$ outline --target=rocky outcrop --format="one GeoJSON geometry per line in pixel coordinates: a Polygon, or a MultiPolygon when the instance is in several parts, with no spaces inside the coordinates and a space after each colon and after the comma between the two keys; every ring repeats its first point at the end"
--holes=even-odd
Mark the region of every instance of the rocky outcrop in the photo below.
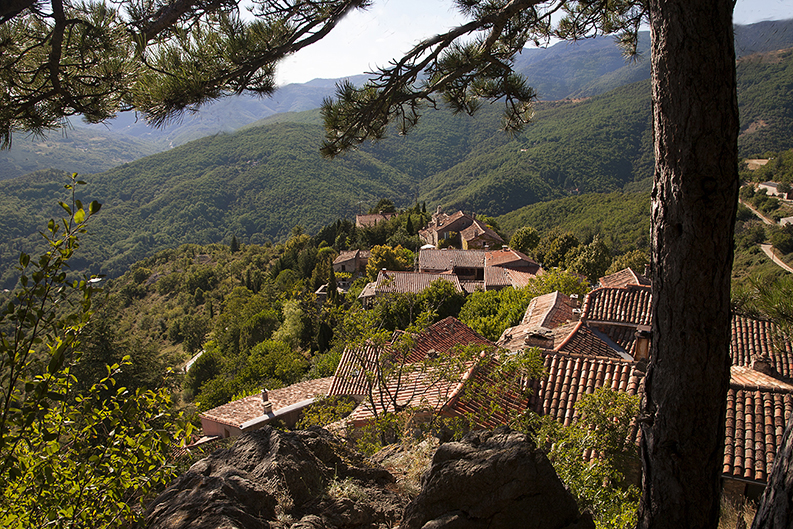
{"type": "Polygon", "coordinates": [[[430,467],[422,478],[421,492],[406,508],[400,529],[514,529],[529,528],[534,529],[595,528],[589,513],[580,516],[575,500],[559,479],[547,458],[525,435],[502,428],[493,431],[478,431],[468,434],[462,441],[442,444],[435,453],[430,467]]]}
{"type": "Polygon", "coordinates": [[[366,528],[391,527],[396,524],[407,501],[406,497],[392,490],[394,478],[385,470],[367,463],[361,456],[347,449],[325,430],[317,428],[306,431],[285,432],[266,427],[240,437],[230,449],[218,451],[195,464],[151,503],[146,514],[146,526],[152,529],[208,529],[224,528],[255,529],[288,527],[304,529],[366,528]]]}

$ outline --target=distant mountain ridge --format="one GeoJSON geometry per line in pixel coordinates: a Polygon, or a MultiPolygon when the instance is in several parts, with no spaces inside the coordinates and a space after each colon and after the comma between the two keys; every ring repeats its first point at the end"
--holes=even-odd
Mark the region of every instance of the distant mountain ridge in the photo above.
{"type": "MultiPolygon", "coordinates": [[[[203,107],[198,114],[185,116],[162,130],[152,129],[132,113],[125,114],[106,124],[90,126],[76,120],[66,138],[59,132],[50,133],[45,140],[16,136],[11,152],[0,152],[0,181],[37,170],[55,168],[70,172],[97,173],[156,152],[160,152],[202,137],[231,132],[277,114],[299,112],[318,108],[324,98],[333,95],[338,79],[316,79],[302,84],[292,84],[282,87],[270,98],[243,96],[223,99],[203,107]],[[91,152],[76,145],[86,145],[85,137],[93,139],[96,150],[91,152]],[[102,142],[113,149],[101,148],[102,142]]],[[[649,36],[645,31],[640,38],[639,55],[634,60],[626,60],[612,37],[599,37],[571,43],[561,42],[544,49],[526,49],[516,57],[515,69],[526,76],[542,100],[548,101],[589,97],[605,93],[619,87],[649,78],[649,36]]],[[[736,50],[738,57],[793,47],[793,20],[764,22],[736,27],[736,50]]],[[[362,83],[367,76],[360,75],[346,78],[357,84],[362,83]]]]}
{"type": "MultiPolygon", "coordinates": [[[[405,137],[396,134],[331,161],[322,159],[317,150],[324,133],[317,110],[274,115],[234,133],[218,133],[86,178],[83,199],[96,199],[104,204],[73,266],[116,277],[134,262],[160,250],[186,243],[230,242],[232,235],[245,244],[283,240],[297,224],[310,234],[339,217],[348,217],[386,197],[403,207],[426,200],[428,206],[501,216],[533,203],[591,193],[648,191],[653,166],[649,81],[642,80],[593,97],[536,103],[534,122],[514,138],[499,131],[500,105],[487,106],[474,118],[443,110],[426,112],[417,128],[405,137]]],[[[793,49],[750,55],[738,61],[739,99],[743,131],[741,142],[744,155],[793,148],[793,49]]],[[[4,181],[0,204],[0,283],[6,288],[14,275],[12,268],[20,249],[33,254],[47,220],[63,215],[56,201],[65,199],[63,174],[56,170],[45,170],[4,181]]]]}

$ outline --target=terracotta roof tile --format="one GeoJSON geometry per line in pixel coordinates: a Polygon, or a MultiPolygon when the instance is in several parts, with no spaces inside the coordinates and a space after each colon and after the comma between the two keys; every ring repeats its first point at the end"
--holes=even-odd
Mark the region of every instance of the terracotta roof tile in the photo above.
{"type": "Polygon", "coordinates": [[[619,351],[619,346],[610,340],[606,335],[600,334],[584,325],[583,322],[578,322],[574,328],[564,340],[554,347],[555,351],[584,356],[589,356],[618,358],[627,359],[623,356],[628,354],[623,351],[619,351]]]}
{"type": "Polygon", "coordinates": [[[599,278],[599,282],[602,287],[613,288],[623,288],[631,285],[650,286],[651,282],[650,279],[630,268],[627,268],[609,275],[599,278]]]}
{"type": "Polygon", "coordinates": [[[524,288],[530,284],[531,280],[542,274],[543,270],[539,268],[536,273],[528,272],[512,269],[507,269],[508,274],[511,280],[513,288],[524,288]]]}
{"type": "Polygon", "coordinates": [[[380,270],[376,283],[376,291],[378,294],[387,293],[405,293],[409,292],[418,293],[429,287],[432,282],[438,279],[451,282],[457,291],[462,293],[462,288],[456,275],[450,274],[421,273],[415,272],[391,271],[384,271],[380,270]]]}
{"type": "Polygon", "coordinates": [[[466,228],[459,232],[462,239],[463,240],[469,241],[477,237],[484,235],[496,241],[504,242],[502,238],[494,231],[479,220],[474,220],[472,224],[466,228]]]}
{"type": "Polygon", "coordinates": [[[484,268],[485,264],[485,250],[431,249],[424,249],[419,251],[419,269],[422,271],[451,271],[455,268],[484,268]]]}
{"type": "Polygon", "coordinates": [[[524,390],[528,387],[530,381],[523,377],[518,376],[510,383],[500,383],[499,391],[495,393],[487,389],[487,384],[492,383],[494,370],[499,367],[499,360],[491,356],[483,362],[471,373],[470,378],[473,383],[465,386],[462,392],[454,395],[447,408],[449,414],[467,416],[477,421],[479,427],[491,428],[507,423],[510,417],[525,412],[528,408],[529,397],[524,390]]]}
{"type": "Polygon", "coordinates": [[[733,315],[732,322],[731,357],[733,366],[751,366],[753,361],[759,357],[768,357],[777,373],[787,379],[793,379],[793,346],[789,340],[785,339],[778,327],[771,322],[753,319],[743,316],[733,315]]]}
{"type": "Polygon", "coordinates": [[[569,296],[557,291],[552,293],[535,297],[530,302],[522,320],[522,323],[540,327],[553,328],[566,322],[573,318],[573,310],[576,304],[569,296]]]}
{"type": "Polygon", "coordinates": [[[573,355],[555,352],[544,354],[544,362],[549,375],[544,379],[532,381],[533,392],[528,404],[535,412],[551,416],[568,426],[576,417],[574,405],[582,395],[593,393],[595,389],[605,386],[617,391],[625,392],[635,396],[639,391],[645,374],[636,367],[636,363],[620,359],[573,355]]]}
{"type": "Polygon", "coordinates": [[[368,394],[369,381],[373,373],[377,368],[380,349],[373,346],[363,346],[356,348],[345,348],[328,392],[328,396],[362,396],[368,394]]]}
{"type": "MultiPolygon", "coordinates": [[[[456,346],[465,346],[471,344],[480,344],[486,346],[493,346],[494,344],[455,318],[447,317],[413,336],[414,341],[406,362],[411,363],[422,361],[432,351],[441,354],[446,353],[456,346]]],[[[356,348],[347,348],[343,353],[328,394],[333,395],[352,395],[363,396],[368,394],[368,389],[378,365],[377,361],[382,351],[390,349],[391,343],[386,343],[381,350],[372,346],[356,348]]],[[[394,334],[394,339],[405,333],[402,330],[394,334]]]]}
{"type": "Polygon", "coordinates": [[[454,317],[448,317],[428,327],[417,335],[410,357],[410,361],[418,361],[423,359],[431,349],[439,353],[444,353],[456,346],[461,345],[478,344],[488,346],[494,346],[493,342],[484,337],[454,317]]]}
{"type": "Polygon", "coordinates": [[[578,322],[571,322],[551,329],[533,324],[520,324],[517,326],[506,329],[502,334],[497,343],[498,346],[509,350],[515,352],[531,347],[538,347],[541,349],[549,351],[553,350],[561,344],[575,331],[578,326],[578,322]]]}
{"type": "Polygon", "coordinates": [[[484,280],[460,280],[460,284],[464,291],[468,294],[479,291],[485,291],[485,284],[484,280]]]}
{"type": "Polygon", "coordinates": [[[506,268],[487,266],[484,269],[484,282],[486,290],[500,289],[512,286],[512,280],[506,268]]]}
{"type": "Polygon", "coordinates": [[[396,215],[396,213],[379,213],[375,214],[356,215],[356,227],[370,227],[382,222],[390,219],[396,215]]]}
{"type": "Polygon", "coordinates": [[[637,325],[651,325],[651,289],[647,287],[635,286],[630,286],[623,288],[599,288],[592,291],[587,295],[581,319],[591,322],[624,323],[631,323],[637,325]]]}
{"type": "MultiPolygon", "coordinates": [[[[591,327],[607,336],[629,354],[634,357],[636,350],[636,335],[637,327],[632,325],[616,325],[600,323],[591,327]]],[[[648,330],[650,326],[642,326],[648,330]]]]}
{"type": "Polygon", "coordinates": [[[722,473],[737,478],[765,482],[772,467],[777,448],[781,445],[782,436],[793,406],[793,395],[789,392],[747,389],[731,384],[727,398],[727,404],[725,430],[725,445],[722,473]]]}
{"type": "Polygon", "coordinates": [[[488,251],[486,255],[486,266],[500,266],[508,268],[515,268],[522,269],[527,268],[536,270],[539,269],[539,264],[520,251],[509,248],[505,248],[500,250],[488,251]]]}
{"type": "MultiPolygon", "coordinates": [[[[250,420],[262,416],[264,411],[261,393],[233,401],[204,412],[201,416],[222,424],[238,427],[250,420]]],[[[283,408],[311,398],[328,394],[333,377],[311,380],[294,384],[283,388],[268,391],[268,398],[274,412],[283,408]]]]}
{"type": "MultiPolygon", "coordinates": [[[[462,372],[459,377],[450,378],[447,370],[420,369],[409,370],[402,373],[398,381],[393,378],[386,384],[382,394],[387,395],[385,399],[375,399],[374,406],[366,400],[354,409],[349,418],[353,423],[360,423],[373,419],[375,409],[378,414],[394,411],[394,401],[399,408],[410,407],[439,411],[450,401],[461,387],[462,372]]],[[[462,366],[470,370],[471,365],[462,366]]],[[[412,364],[418,368],[421,364],[412,364]]]]}

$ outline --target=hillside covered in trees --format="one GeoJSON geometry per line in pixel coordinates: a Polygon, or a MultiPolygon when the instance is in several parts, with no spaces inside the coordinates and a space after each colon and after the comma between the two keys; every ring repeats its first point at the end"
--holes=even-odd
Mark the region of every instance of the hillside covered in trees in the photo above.
{"type": "MultiPolygon", "coordinates": [[[[648,81],[640,81],[589,99],[537,103],[534,121],[522,134],[512,138],[498,131],[498,108],[486,107],[474,118],[439,110],[428,112],[410,136],[393,136],[332,161],[322,159],[317,151],[323,133],[316,111],[270,117],[263,125],[203,139],[88,177],[85,193],[105,206],[85,241],[86,252],[73,266],[117,277],[138,259],[185,243],[204,244],[230,241],[233,235],[246,244],[283,240],[297,224],[310,234],[337,217],[352,217],[362,205],[389,196],[400,208],[419,202],[491,215],[504,215],[530,204],[588,193],[648,191],[652,168],[649,90],[648,81]]],[[[793,53],[780,52],[764,59],[753,56],[740,61],[738,75],[747,93],[741,92],[742,115],[746,122],[765,124],[746,128],[741,141],[760,152],[789,150],[792,135],[785,133],[791,102],[783,97],[793,63],[793,53]]],[[[0,245],[2,284],[8,288],[13,282],[11,264],[20,249],[36,247],[38,228],[58,213],[57,201],[62,199],[63,177],[56,171],[44,171],[5,181],[0,204],[0,226],[7,235],[0,245]]]]}

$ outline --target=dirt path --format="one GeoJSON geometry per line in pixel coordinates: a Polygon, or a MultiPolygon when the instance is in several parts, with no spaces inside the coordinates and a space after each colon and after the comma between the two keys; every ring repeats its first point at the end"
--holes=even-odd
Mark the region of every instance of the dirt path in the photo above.
{"type": "Polygon", "coordinates": [[[793,273],[793,268],[779,259],[773,252],[772,245],[768,244],[760,244],[761,248],[768,257],[776,264],[789,272],[793,273]]]}
{"type": "Polygon", "coordinates": [[[739,202],[748,208],[766,224],[771,225],[776,225],[776,222],[770,219],[765,216],[751,205],[743,200],[739,200],[739,202]]]}

